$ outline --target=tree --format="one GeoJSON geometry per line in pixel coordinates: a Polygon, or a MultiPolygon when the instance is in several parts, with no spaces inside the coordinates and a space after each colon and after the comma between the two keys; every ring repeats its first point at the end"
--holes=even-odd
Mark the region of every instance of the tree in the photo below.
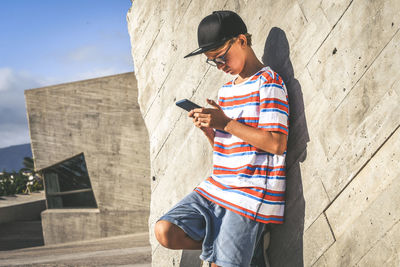
{"type": "Polygon", "coordinates": [[[28,157],[24,157],[23,162],[24,167],[23,170],[30,170],[33,174],[34,172],[34,162],[32,158],[28,157]]]}
{"type": "Polygon", "coordinates": [[[24,168],[20,169],[18,173],[14,171],[10,173],[4,170],[0,175],[0,196],[14,195],[20,193],[27,193],[32,191],[43,190],[43,183],[41,178],[37,174],[34,170],[34,163],[33,158],[25,157],[23,162],[24,168]]]}

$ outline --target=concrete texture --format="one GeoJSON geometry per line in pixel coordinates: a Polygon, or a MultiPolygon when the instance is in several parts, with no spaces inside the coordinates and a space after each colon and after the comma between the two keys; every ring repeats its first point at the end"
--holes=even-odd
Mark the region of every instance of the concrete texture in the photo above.
{"type": "Polygon", "coordinates": [[[148,232],[112,237],[105,238],[87,241],[83,241],[29,248],[21,249],[12,251],[0,252],[0,266],[93,266],[120,266],[147,267],[151,266],[151,252],[148,240],[148,232]]]}
{"type": "Polygon", "coordinates": [[[36,170],[44,168],[83,152],[91,183],[98,209],[54,209],[46,210],[42,215],[43,233],[46,245],[148,231],[147,221],[149,212],[150,190],[149,138],[141,115],[137,99],[137,86],[134,72],[34,89],[25,91],[26,102],[33,155],[36,170]]]}
{"type": "Polygon", "coordinates": [[[29,247],[40,246],[44,245],[43,232],[41,222],[41,212],[46,209],[45,196],[45,191],[39,191],[37,192],[33,192],[29,194],[19,194],[8,196],[4,196],[0,197],[0,251],[7,250],[11,250],[29,247]]]}
{"type": "MultiPolygon", "coordinates": [[[[17,221],[6,223],[0,224],[0,251],[13,250],[24,248],[34,247],[39,246],[43,246],[44,244],[41,221],[39,220],[30,220],[28,221],[17,221]]],[[[40,214],[37,215],[40,217],[40,214]]]]}
{"type": "Polygon", "coordinates": [[[34,192],[28,195],[20,194],[15,195],[11,196],[4,196],[0,197],[0,224],[2,224],[17,221],[21,221],[40,220],[40,213],[46,209],[45,198],[45,194],[43,190],[38,192],[34,192]]]}
{"type": "Polygon", "coordinates": [[[288,89],[291,116],[287,160],[287,184],[285,225],[271,227],[271,241],[268,253],[271,266],[398,266],[399,223],[398,212],[398,155],[399,125],[400,76],[398,72],[400,61],[400,2],[393,0],[362,1],[357,0],[321,1],[306,0],[260,1],[255,0],[219,1],[150,1],[134,0],[127,16],[139,93],[139,103],[149,134],[152,184],[151,189],[150,235],[153,257],[153,266],[198,266],[194,255],[190,265],[184,252],[166,250],[159,245],[152,234],[155,221],[206,177],[211,171],[211,149],[207,141],[182,110],[173,105],[176,100],[187,98],[204,106],[206,97],[216,98],[218,87],[231,78],[205,64],[204,55],[183,60],[183,56],[197,47],[197,25],[203,17],[218,9],[234,10],[240,14],[253,36],[254,49],[259,58],[283,77],[288,89]]]}

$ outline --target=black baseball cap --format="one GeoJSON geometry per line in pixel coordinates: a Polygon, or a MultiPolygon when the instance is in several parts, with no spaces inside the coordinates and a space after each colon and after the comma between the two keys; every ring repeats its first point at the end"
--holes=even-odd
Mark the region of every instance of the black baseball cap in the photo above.
{"type": "Polygon", "coordinates": [[[225,11],[215,11],[210,15],[206,16],[200,23],[198,27],[198,40],[199,48],[198,48],[184,57],[185,58],[203,53],[217,48],[222,45],[228,40],[238,35],[247,33],[247,28],[245,24],[238,14],[232,11],[223,10],[225,11]]]}

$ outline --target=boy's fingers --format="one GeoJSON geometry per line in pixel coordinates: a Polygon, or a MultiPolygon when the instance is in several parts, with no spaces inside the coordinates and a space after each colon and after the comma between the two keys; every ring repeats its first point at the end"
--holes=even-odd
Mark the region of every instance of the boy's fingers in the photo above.
{"type": "Polygon", "coordinates": [[[221,108],[215,101],[211,99],[207,99],[207,102],[211,105],[217,108],[217,109],[221,109],[221,108]]]}
{"type": "Polygon", "coordinates": [[[198,108],[191,110],[194,111],[196,113],[202,113],[204,109],[205,108],[198,108]]]}
{"type": "Polygon", "coordinates": [[[196,127],[200,127],[201,126],[201,122],[200,121],[196,121],[195,124],[196,127]]]}
{"type": "Polygon", "coordinates": [[[197,113],[196,112],[195,117],[200,118],[208,118],[210,115],[207,113],[197,113]]]}

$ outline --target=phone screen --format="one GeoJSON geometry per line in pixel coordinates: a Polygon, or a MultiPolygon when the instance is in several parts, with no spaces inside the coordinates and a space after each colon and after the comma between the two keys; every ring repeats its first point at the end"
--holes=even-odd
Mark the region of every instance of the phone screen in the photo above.
{"type": "Polygon", "coordinates": [[[183,99],[178,101],[177,100],[176,105],[186,110],[187,111],[189,111],[196,108],[200,108],[202,107],[198,105],[187,99],[183,99]]]}

